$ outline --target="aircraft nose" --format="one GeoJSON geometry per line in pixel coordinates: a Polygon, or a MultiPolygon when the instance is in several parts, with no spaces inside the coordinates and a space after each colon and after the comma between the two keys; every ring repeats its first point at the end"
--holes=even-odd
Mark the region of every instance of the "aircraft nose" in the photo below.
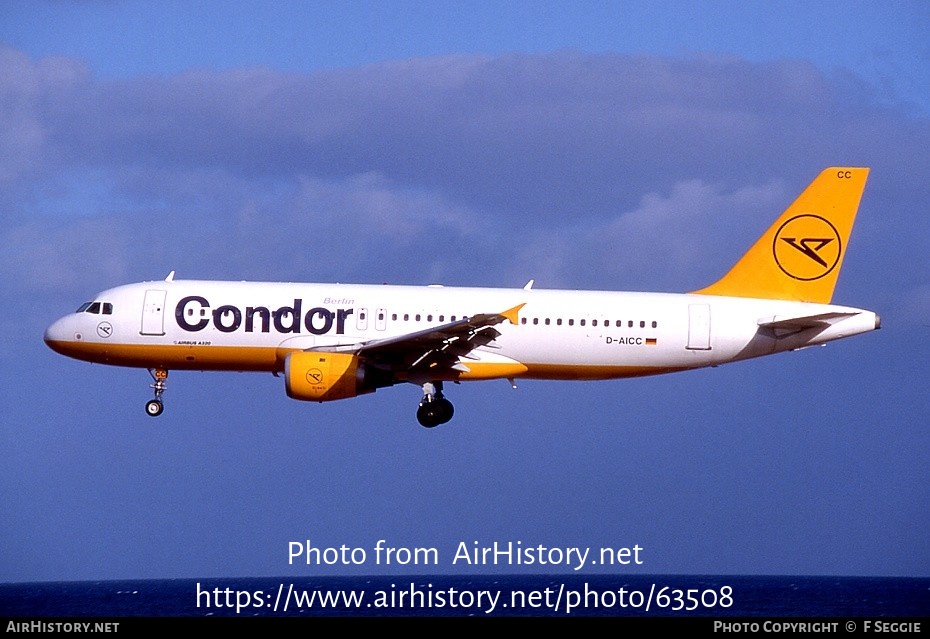
{"type": "Polygon", "coordinates": [[[58,352],[61,352],[61,345],[70,342],[82,340],[81,333],[74,330],[73,323],[70,316],[66,316],[57,320],[47,327],[44,334],[44,341],[49,347],[58,352]]]}
{"type": "Polygon", "coordinates": [[[62,319],[57,320],[47,327],[44,333],[44,341],[48,344],[55,341],[61,341],[63,333],[62,328],[62,319]]]}

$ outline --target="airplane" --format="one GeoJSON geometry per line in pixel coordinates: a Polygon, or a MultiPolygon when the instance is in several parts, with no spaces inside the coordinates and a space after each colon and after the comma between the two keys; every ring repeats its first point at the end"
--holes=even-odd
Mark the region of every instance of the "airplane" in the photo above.
{"type": "Polygon", "coordinates": [[[164,280],[135,283],[107,289],[48,327],[43,339],[55,352],[84,361],[149,369],[155,396],[144,406],[148,416],[162,415],[168,370],[269,372],[283,377],[287,396],[299,400],[322,402],[355,397],[403,382],[423,388],[416,419],[428,429],[451,420],[455,408],[444,395],[444,383],[506,378],[514,387],[516,379],[601,380],[653,375],[708,367],[807,347],[881,328],[880,317],[872,311],[830,304],[869,171],[859,167],[834,167],[823,170],[721,279],[702,289],[686,293],[537,289],[531,279],[523,288],[502,288],[177,280],[173,270],[164,280]]]}

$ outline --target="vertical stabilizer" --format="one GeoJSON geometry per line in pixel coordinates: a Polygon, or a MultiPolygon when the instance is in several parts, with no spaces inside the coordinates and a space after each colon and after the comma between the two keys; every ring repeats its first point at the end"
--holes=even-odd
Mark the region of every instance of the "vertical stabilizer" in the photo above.
{"type": "Polygon", "coordinates": [[[711,285],[694,293],[709,295],[776,299],[827,303],[831,300],[868,174],[869,168],[833,167],[825,170],[814,180],[723,278],[711,285]]]}

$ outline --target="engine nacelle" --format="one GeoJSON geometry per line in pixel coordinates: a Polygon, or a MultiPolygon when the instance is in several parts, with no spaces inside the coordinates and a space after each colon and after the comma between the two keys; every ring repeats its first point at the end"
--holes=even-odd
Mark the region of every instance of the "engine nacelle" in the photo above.
{"type": "Polygon", "coordinates": [[[354,397],[362,393],[372,392],[374,388],[364,389],[364,371],[359,364],[359,359],[355,354],[309,351],[301,351],[288,354],[285,359],[285,379],[287,395],[294,399],[320,402],[354,397]]]}

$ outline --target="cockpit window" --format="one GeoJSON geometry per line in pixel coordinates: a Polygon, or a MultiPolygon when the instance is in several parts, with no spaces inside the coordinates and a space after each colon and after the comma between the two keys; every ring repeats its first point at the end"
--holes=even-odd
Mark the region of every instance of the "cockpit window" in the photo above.
{"type": "Polygon", "coordinates": [[[84,312],[94,314],[101,314],[110,315],[113,311],[113,304],[104,302],[95,301],[93,302],[87,302],[83,304],[77,309],[76,313],[82,313],[84,312]]]}

